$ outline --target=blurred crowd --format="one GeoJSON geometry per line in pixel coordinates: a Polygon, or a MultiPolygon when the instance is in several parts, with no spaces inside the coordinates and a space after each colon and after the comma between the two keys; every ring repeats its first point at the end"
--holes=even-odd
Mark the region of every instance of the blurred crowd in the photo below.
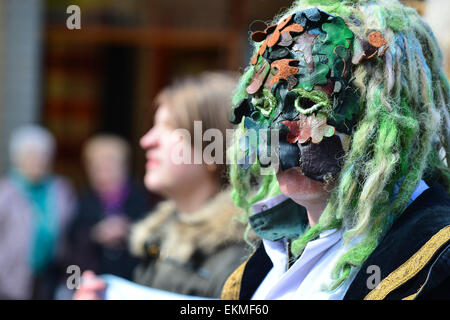
{"type": "MultiPolygon", "coordinates": [[[[132,177],[129,170],[130,146],[123,138],[109,134],[97,135],[85,142],[80,159],[88,178],[88,186],[77,195],[69,180],[54,173],[52,164],[56,153],[55,139],[46,128],[36,125],[27,125],[16,129],[10,141],[10,170],[0,181],[0,299],[100,299],[106,285],[97,275],[112,274],[150,287],[188,295],[218,298],[226,278],[245,259],[247,247],[244,242],[242,226],[234,223],[233,217],[238,213],[231,200],[225,176],[225,166],[217,164],[173,164],[170,154],[180,140],[173,138],[175,129],[184,128],[193,134],[193,121],[202,121],[203,129],[217,128],[225,135],[225,130],[230,128],[228,117],[231,93],[236,83],[236,76],[225,73],[205,73],[199,76],[184,79],[162,90],[155,100],[156,108],[154,125],[142,138],[140,144],[145,151],[147,160],[145,177],[132,177]],[[77,292],[67,286],[67,268],[74,265],[80,267],[85,281],[77,292]],[[167,199],[157,204],[153,193],[167,199]]],[[[198,147],[183,141],[185,149],[193,155],[198,147]]]]}
{"type": "Polygon", "coordinates": [[[129,146],[121,137],[110,135],[98,135],[87,141],[83,151],[83,160],[90,185],[78,196],[68,179],[52,173],[52,164],[55,154],[55,139],[47,129],[36,125],[27,125],[16,129],[10,141],[10,171],[0,182],[0,277],[0,297],[6,299],[49,299],[56,298],[57,288],[65,283],[66,270],[68,265],[76,265],[83,269],[88,268],[100,273],[110,273],[127,278],[131,278],[131,273],[137,262],[127,251],[127,235],[130,223],[142,217],[152,207],[151,198],[139,182],[130,177],[128,169],[129,146]]]}

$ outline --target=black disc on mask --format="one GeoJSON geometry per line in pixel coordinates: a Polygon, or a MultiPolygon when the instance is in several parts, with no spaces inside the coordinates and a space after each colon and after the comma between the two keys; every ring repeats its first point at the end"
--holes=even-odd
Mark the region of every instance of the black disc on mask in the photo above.
{"type": "Polygon", "coordinates": [[[339,173],[342,167],[344,152],[340,138],[336,135],[329,138],[324,137],[320,144],[313,144],[311,141],[304,145],[300,145],[301,153],[301,170],[304,175],[316,181],[325,182],[324,178],[329,175],[334,176],[339,173]]]}
{"type": "Polygon", "coordinates": [[[285,171],[291,168],[300,166],[299,165],[301,153],[301,152],[297,144],[292,144],[286,141],[280,141],[279,144],[279,154],[280,166],[283,171],[285,171]]]}

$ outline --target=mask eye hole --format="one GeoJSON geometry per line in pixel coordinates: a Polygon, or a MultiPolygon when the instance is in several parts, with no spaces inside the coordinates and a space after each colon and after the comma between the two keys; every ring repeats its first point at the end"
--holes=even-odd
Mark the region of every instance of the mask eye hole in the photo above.
{"type": "Polygon", "coordinates": [[[299,99],[299,107],[304,110],[310,109],[311,108],[317,104],[309,98],[304,98],[304,97],[299,99]]]}
{"type": "Polygon", "coordinates": [[[303,89],[297,88],[299,89],[294,89],[299,95],[295,101],[295,106],[296,110],[305,115],[311,114],[322,109],[329,110],[331,109],[331,104],[330,100],[328,96],[325,92],[317,90],[312,90],[314,91],[309,92],[303,89]]]}
{"type": "Polygon", "coordinates": [[[308,115],[313,113],[322,109],[323,105],[322,103],[317,103],[310,99],[305,97],[299,97],[295,102],[295,108],[301,113],[305,115],[308,115]]]}

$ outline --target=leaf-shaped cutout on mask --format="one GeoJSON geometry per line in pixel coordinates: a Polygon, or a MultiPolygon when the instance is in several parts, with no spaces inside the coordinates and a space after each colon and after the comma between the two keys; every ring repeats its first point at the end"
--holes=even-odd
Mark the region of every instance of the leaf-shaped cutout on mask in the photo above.
{"type": "Polygon", "coordinates": [[[354,35],[352,31],[345,25],[345,21],[339,17],[335,17],[328,23],[324,23],[322,26],[323,31],[327,33],[318,36],[318,40],[313,43],[313,53],[314,57],[318,56],[325,56],[329,59],[327,64],[330,70],[332,77],[341,77],[344,70],[344,66],[348,62],[342,60],[344,56],[349,59],[349,53],[346,53],[353,44],[354,35]],[[339,52],[335,51],[339,49],[339,52]]]}
{"type": "Polygon", "coordinates": [[[332,137],[335,133],[335,128],[327,124],[327,117],[326,113],[320,112],[316,115],[305,116],[300,114],[299,116],[299,120],[293,121],[286,121],[280,122],[289,128],[289,132],[287,136],[287,141],[290,143],[298,143],[302,144],[308,142],[310,138],[313,144],[317,144],[321,142],[324,137],[332,137]]]}
{"type": "Polygon", "coordinates": [[[317,115],[318,116],[314,115],[308,117],[310,126],[311,128],[311,135],[312,143],[317,144],[321,142],[324,136],[325,137],[330,137],[334,135],[335,133],[335,128],[327,124],[327,115],[324,113],[319,112],[317,115]]]}
{"type": "Polygon", "coordinates": [[[267,61],[263,60],[261,60],[256,69],[251,82],[249,86],[248,86],[246,90],[248,94],[254,94],[259,91],[263,84],[270,70],[270,65],[267,61]]]}
{"type": "Polygon", "coordinates": [[[280,49],[272,50],[268,56],[268,59],[271,60],[278,60],[283,59],[288,57],[290,53],[289,49],[285,48],[278,48],[280,49]]]}
{"type": "Polygon", "coordinates": [[[282,29],[286,27],[287,24],[291,21],[293,16],[291,15],[286,18],[279,23],[276,28],[273,32],[267,39],[267,45],[268,47],[272,47],[276,44],[277,44],[280,38],[281,33],[282,29]]]}
{"type": "Polygon", "coordinates": [[[258,63],[259,59],[259,57],[263,56],[264,53],[267,48],[267,38],[260,46],[258,50],[259,51],[255,53],[250,62],[251,65],[256,65],[258,63]]]}
{"type": "Polygon", "coordinates": [[[296,39],[295,44],[293,47],[293,50],[302,52],[303,55],[306,63],[308,67],[309,73],[315,72],[314,71],[314,61],[312,53],[312,49],[314,40],[317,38],[317,35],[313,35],[306,32],[305,32],[296,39]]]}
{"type": "Polygon", "coordinates": [[[319,36],[319,39],[326,43],[331,44],[331,48],[328,50],[331,50],[330,55],[335,46],[342,45],[349,49],[350,43],[348,40],[354,39],[354,35],[352,31],[347,27],[344,20],[340,17],[336,17],[329,23],[324,23],[322,26],[322,30],[326,32],[326,36],[319,36]]]}
{"type": "Polygon", "coordinates": [[[302,26],[298,24],[294,24],[290,25],[282,30],[281,34],[289,34],[292,38],[292,34],[290,33],[302,33],[304,30],[303,26],[302,26]]]}
{"type": "Polygon", "coordinates": [[[374,31],[369,34],[368,39],[369,43],[373,46],[377,48],[383,47],[383,46],[387,44],[387,43],[384,37],[381,33],[374,31]]]}
{"type": "Polygon", "coordinates": [[[323,64],[318,61],[318,57],[314,57],[315,63],[314,73],[309,73],[309,71],[305,66],[304,71],[302,67],[300,69],[299,82],[297,87],[302,88],[309,91],[313,90],[315,85],[326,85],[328,81],[328,76],[330,69],[328,65],[323,64]]]}
{"type": "Polygon", "coordinates": [[[291,63],[298,63],[298,59],[281,59],[283,60],[278,60],[273,62],[271,65],[272,69],[277,69],[278,71],[275,76],[271,79],[270,87],[273,87],[273,85],[281,80],[286,80],[287,82],[288,77],[292,75],[294,76],[298,73],[299,69],[300,68],[291,66],[291,63]]]}
{"type": "Polygon", "coordinates": [[[278,42],[278,45],[283,47],[287,47],[291,45],[293,41],[293,39],[289,32],[283,32],[281,35],[281,41],[278,42]]]}
{"type": "Polygon", "coordinates": [[[304,122],[306,121],[306,117],[302,115],[300,115],[300,120],[292,121],[282,121],[281,123],[287,126],[289,130],[286,139],[289,143],[293,144],[297,143],[304,127],[304,122]]]}
{"type": "Polygon", "coordinates": [[[319,22],[320,20],[324,20],[328,17],[332,17],[327,13],[322,11],[317,8],[311,8],[301,11],[297,12],[294,16],[294,20],[296,23],[301,25],[305,27],[306,26],[312,22],[319,22]]]}

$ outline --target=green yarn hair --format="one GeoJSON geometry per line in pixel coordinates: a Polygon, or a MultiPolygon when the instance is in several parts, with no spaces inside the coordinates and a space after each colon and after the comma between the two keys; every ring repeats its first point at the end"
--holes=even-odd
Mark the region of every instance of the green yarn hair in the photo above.
{"type": "MultiPolygon", "coordinates": [[[[341,256],[332,273],[334,282],[328,290],[335,290],[349,275],[352,267],[361,266],[377,246],[380,239],[405,209],[416,186],[422,178],[429,184],[440,183],[450,194],[450,122],[449,83],[442,69],[443,57],[436,40],[430,28],[420,17],[415,10],[404,6],[398,0],[361,1],[321,0],[298,0],[283,14],[275,19],[275,24],[298,11],[316,7],[331,14],[342,17],[357,37],[365,38],[372,29],[383,34],[389,45],[384,57],[365,61],[353,67],[354,84],[361,91],[359,120],[353,133],[350,148],[345,157],[343,166],[327,205],[318,223],[292,243],[293,255],[300,255],[305,246],[325,230],[339,228],[344,230],[344,238],[347,244],[357,235],[362,238],[341,256]],[[351,23],[357,19],[361,20],[361,24],[351,23]]],[[[254,164],[249,170],[244,171],[234,162],[229,171],[233,188],[233,201],[246,212],[243,219],[247,218],[253,203],[280,192],[275,175],[259,176],[259,163],[254,164]]],[[[254,68],[249,67],[236,92],[236,100],[243,96],[254,68]]],[[[236,133],[236,140],[246,132],[242,122],[236,133]]],[[[231,157],[235,157],[237,145],[228,150],[231,157]]]]}
{"type": "MultiPolygon", "coordinates": [[[[233,144],[228,148],[227,155],[230,164],[229,169],[230,183],[232,187],[231,196],[236,206],[243,209],[242,215],[237,219],[242,223],[247,224],[246,230],[244,236],[245,241],[254,248],[256,247],[255,239],[250,239],[249,234],[251,228],[248,222],[248,218],[252,211],[251,206],[261,200],[275,196],[281,193],[275,173],[275,171],[263,176],[260,175],[261,167],[257,159],[253,165],[248,170],[244,170],[238,165],[239,153],[240,151],[238,142],[240,138],[246,135],[247,131],[244,126],[244,117],[236,129],[233,139],[233,144]],[[254,192],[255,188],[258,191],[254,192]]],[[[244,86],[244,93],[246,86],[244,86]]],[[[236,89],[239,90],[240,86],[236,89]]]]}

